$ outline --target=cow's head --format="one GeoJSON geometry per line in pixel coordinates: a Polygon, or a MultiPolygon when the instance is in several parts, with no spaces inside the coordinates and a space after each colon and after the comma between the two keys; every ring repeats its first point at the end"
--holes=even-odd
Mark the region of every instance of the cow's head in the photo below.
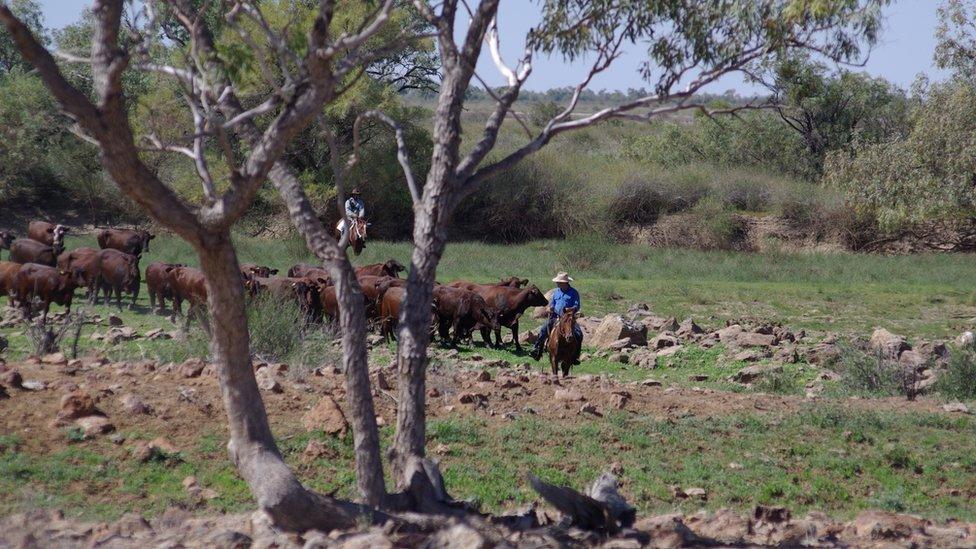
{"type": "Polygon", "coordinates": [[[258,293],[261,288],[261,284],[253,274],[247,273],[242,272],[241,275],[243,287],[248,295],[254,296],[258,293]]]}
{"type": "Polygon", "coordinates": [[[149,241],[157,236],[144,230],[138,231],[142,241],[142,250],[148,252],[149,250],[149,241]]]}
{"type": "Polygon", "coordinates": [[[527,298],[527,305],[536,307],[548,305],[548,300],[538,287],[533,285],[525,290],[527,298]]]}
{"type": "Polygon", "coordinates": [[[403,265],[394,259],[390,259],[384,263],[384,271],[390,276],[395,277],[399,277],[399,273],[405,271],[406,269],[403,265]]]}
{"type": "Polygon", "coordinates": [[[0,232],[0,249],[7,249],[9,250],[12,243],[16,238],[14,234],[9,231],[4,230],[0,232]]]}

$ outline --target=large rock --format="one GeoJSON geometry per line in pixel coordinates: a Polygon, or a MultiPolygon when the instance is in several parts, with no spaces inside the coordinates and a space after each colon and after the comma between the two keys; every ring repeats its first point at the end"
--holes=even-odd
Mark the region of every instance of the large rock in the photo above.
{"type": "Polygon", "coordinates": [[[86,437],[93,437],[100,434],[105,434],[114,431],[115,427],[106,417],[95,415],[78,418],[75,423],[83,432],[86,437]]]}
{"type": "Polygon", "coordinates": [[[336,402],[331,396],[326,395],[310,410],[303,416],[302,421],[304,427],[309,431],[321,429],[327,434],[343,436],[348,428],[348,423],[341,409],[336,402]]]}
{"type": "Polygon", "coordinates": [[[754,365],[742,369],[730,378],[733,381],[745,384],[749,384],[759,380],[766,375],[776,373],[781,373],[784,369],[779,365],[754,365]]]}
{"type": "Polygon", "coordinates": [[[743,347],[771,347],[777,345],[777,339],[775,335],[750,332],[743,332],[736,336],[734,341],[736,345],[743,347]]]}
{"type": "Polygon", "coordinates": [[[735,324],[731,325],[716,331],[715,333],[720,341],[727,344],[734,342],[736,339],[744,330],[741,325],[735,324]]]}
{"type": "Polygon", "coordinates": [[[679,338],[686,339],[694,337],[704,333],[704,330],[695,323],[692,318],[689,317],[683,321],[675,331],[675,333],[679,338]]]}
{"type": "Polygon", "coordinates": [[[911,349],[911,347],[903,336],[894,334],[883,328],[877,328],[872,334],[867,347],[872,351],[888,358],[896,359],[900,357],[901,353],[911,349]]]}
{"type": "Polygon", "coordinates": [[[200,358],[192,358],[187,360],[179,366],[179,373],[182,377],[189,378],[199,377],[204,370],[205,364],[200,358]]]}
{"type": "Polygon", "coordinates": [[[678,338],[671,332],[662,332],[650,340],[648,347],[652,349],[657,350],[667,347],[675,346],[680,344],[678,338]]]}
{"type": "Polygon", "coordinates": [[[602,349],[608,349],[616,342],[625,338],[630,340],[631,345],[644,347],[647,343],[647,325],[626,320],[623,316],[611,314],[605,317],[589,340],[589,345],[602,349]]]}
{"type": "Polygon", "coordinates": [[[63,396],[60,403],[60,409],[57,416],[58,420],[67,420],[102,414],[95,406],[93,398],[87,393],[81,390],[77,390],[63,396]]]}
{"type": "Polygon", "coordinates": [[[866,540],[882,540],[891,541],[909,538],[914,534],[924,532],[926,525],[925,520],[910,516],[875,510],[861,512],[856,518],[851,526],[857,536],[866,540]]]}

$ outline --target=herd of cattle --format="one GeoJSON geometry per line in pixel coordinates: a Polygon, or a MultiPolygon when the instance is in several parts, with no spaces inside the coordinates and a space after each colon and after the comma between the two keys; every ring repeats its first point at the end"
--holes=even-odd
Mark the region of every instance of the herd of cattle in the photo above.
{"type": "MultiPolygon", "coordinates": [[[[81,247],[66,251],[64,245],[65,226],[39,221],[31,221],[27,238],[18,238],[6,231],[0,231],[0,249],[9,249],[9,261],[0,261],[0,293],[7,294],[11,305],[21,307],[29,317],[37,304],[45,319],[52,302],[70,308],[75,291],[84,287],[87,300],[97,301],[101,293],[107,304],[113,295],[121,308],[123,294],[131,295],[133,306],[138,298],[141,281],[139,262],[154,236],[147,231],[126,229],[102,229],[97,234],[99,249],[81,247]]],[[[511,328],[516,348],[520,349],[518,331],[519,319],[528,308],[548,305],[548,301],[540,289],[517,277],[509,277],[496,283],[480,284],[464,281],[436,285],[434,289],[432,332],[455,344],[479,330],[488,345],[502,346],[501,327],[511,328]]],[[[269,295],[295,302],[307,322],[314,323],[337,319],[339,308],[335,288],[328,272],[313,265],[300,264],[292,266],[285,276],[277,276],[277,268],[244,263],[241,267],[242,283],[249,296],[269,295]]],[[[356,275],[362,290],[367,317],[378,325],[383,335],[393,336],[407,281],[398,277],[406,269],[394,259],[382,263],[356,268],[356,275]]],[[[145,278],[151,308],[154,313],[166,308],[167,300],[171,301],[173,314],[181,315],[184,300],[190,306],[187,314],[207,303],[205,277],[199,269],[180,264],[153,262],[145,268],[145,278]]]]}

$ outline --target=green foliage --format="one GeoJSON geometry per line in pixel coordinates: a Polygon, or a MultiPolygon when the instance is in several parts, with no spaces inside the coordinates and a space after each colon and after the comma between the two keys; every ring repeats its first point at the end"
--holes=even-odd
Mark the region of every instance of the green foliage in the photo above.
{"type": "MultiPolygon", "coordinates": [[[[37,0],[12,0],[6,3],[11,10],[28,28],[39,40],[44,45],[48,45],[50,39],[43,24],[43,15],[40,5],[37,0]]],[[[4,73],[16,70],[24,72],[30,71],[34,68],[23,59],[8,32],[4,29],[0,29],[0,72],[4,73]]]]}
{"type": "Polygon", "coordinates": [[[969,83],[957,80],[932,87],[912,115],[912,129],[905,138],[885,143],[856,145],[852,154],[836,153],[828,158],[824,179],[827,184],[841,190],[858,210],[876,218],[883,228],[893,229],[908,224],[934,220],[952,220],[970,218],[976,215],[976,188],[972,184],[972,174],[976,172],[976,150],[972,138],[976,128],[976,89],[969,83]]]}
{"type": "Polygon", "coordinates": [[[936,386],[936,390],[941,394],[949,398],[964,400],[971,400],[976,399],[976,346],[969,345],[962,348],[952,350],[947,364],[944,370],[940,372],[936,386]]]}
{"type": "Polygon", "coordinates": [[[533,102],[531,108],[529,115],[529,120],[531,124],[537,127],[542,127],[564,110],[564,107],[554,101],[543,101],[541,102],[533,102]]]}

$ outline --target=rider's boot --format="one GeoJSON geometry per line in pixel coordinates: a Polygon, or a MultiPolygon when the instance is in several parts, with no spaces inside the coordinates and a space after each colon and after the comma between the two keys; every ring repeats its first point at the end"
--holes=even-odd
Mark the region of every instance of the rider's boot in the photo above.
{"type": "Polygon", "coordinates": [[[537,344],[529,354],[536,361],[540,360],[542,353],[542,347],[538,345],[537,344]]]}

